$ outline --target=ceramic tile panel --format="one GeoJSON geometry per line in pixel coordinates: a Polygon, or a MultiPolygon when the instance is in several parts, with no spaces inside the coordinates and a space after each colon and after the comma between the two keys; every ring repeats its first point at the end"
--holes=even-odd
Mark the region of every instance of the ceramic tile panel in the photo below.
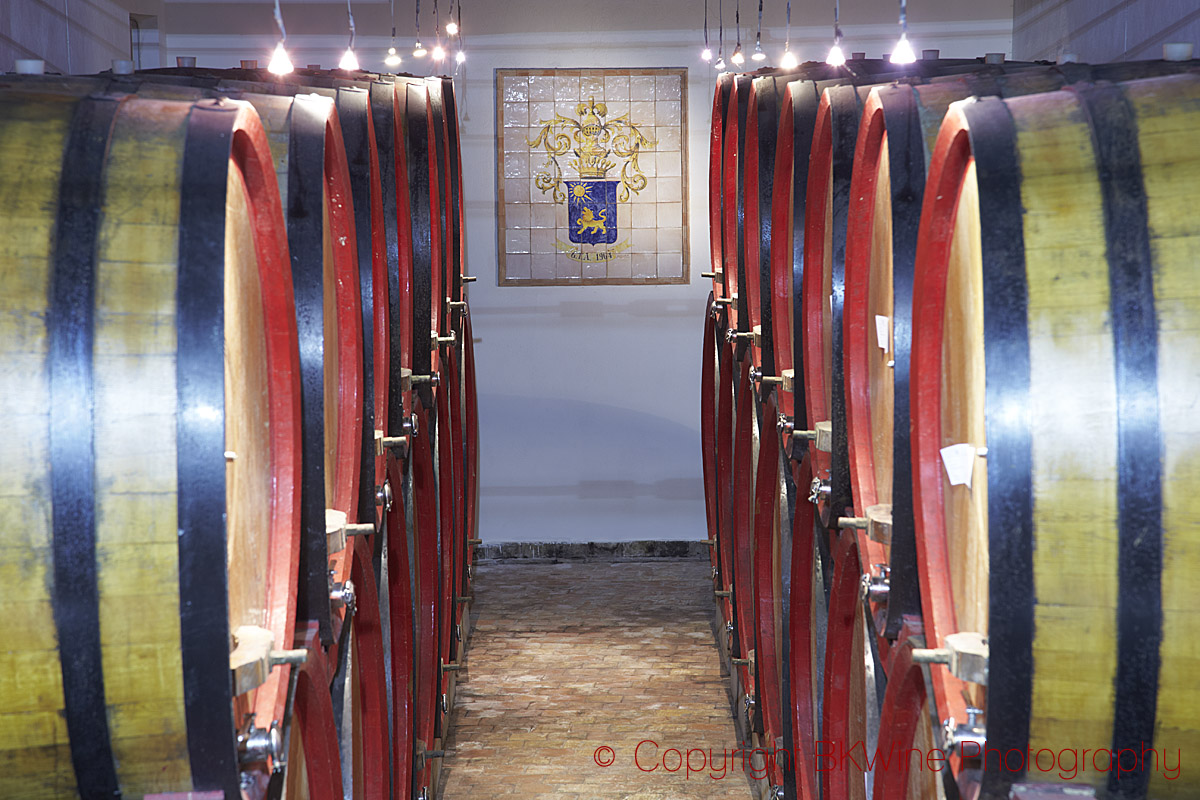
{"type": "Polygon", "coordinates": [[[686,163],[686,69],[636,69],[496,70],[499,265],[500,285],[554,285],[687,283],[689,275],[686,163]]]}

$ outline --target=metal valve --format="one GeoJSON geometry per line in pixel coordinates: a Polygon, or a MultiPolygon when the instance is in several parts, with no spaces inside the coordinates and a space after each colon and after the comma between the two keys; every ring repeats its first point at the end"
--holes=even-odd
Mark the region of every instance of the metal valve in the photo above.
{"type": "Polygon", "coordinates": [[[832,448],[832,424],[828,421],[817,423],[812,430],[795,430],[793,425],[792,438],[798,441],[812,441],[816,449],[823,452],[830,452],[832,448]]]}
{"type": "Polygon", "coordinates": [[[269,761],[278,763],[282,758],[282,737],[278,728],[278,721],[274,721],[269,729],[265,729],[255,726],[252,719],[237,736],[237,745],[239,764],[244,765],[269,761]]]}
{"type": "Polygon", "coordinates": [[[879,564],[874,566],[881,571],[878,575],[863,575],[861,579],[863,596],[865,600],[878,604],[883,604],[887,602],[890,590],[890,568],[885,565],[879,564]]]}
{"type": "Polygon", "coordinates": [[[303,649],[291,650],[276,650],[274,635],[271,631],[257,626],[239,626],[233,633],[234,649],[229,656],[230,668],[235,696],[249,691],[265,682],[271,670],[277,666],[287,664],[297,665],[302,664],[307,660],[308,651],[303,649]]]}
{"type": "Polygon", "coordinates": [[[885,544],[890,544],[891,540],[892,516],[892,504],[878,504],[867,507],[865,517],[839,517],[837,521],[838,528],[866,530],[871,540],[885,544]]]}
{"type": "Polygon", "coordinates": [[[392,450],[398,458],[402,458],[406,456],[409,450],[410,444],[409,436],[405,435],[404,436],[388,437],[383,437],[378,440],[380,450],[392,450]]]}
{"type": "Polygon", "coordinates": [[[356,597],[354,585],[352,581],[348,580],[340,584],[334,584],[331,589],[330,596],[331,603],[342,606],[346,609],[348,614],[353,615],[355,610],[356,597]]]}
{"type": "Polygon", "coordinates": [[[989,649],[987,638],[976,632],[960,632],[946,636],[944,641],[945,647],[933,649],[914,649],[912,655],[914,663],[943,664],[948,666],[951,673],[962,680],[987,686],[989,649]]]}
{"type": "Polygon", "coordinates": [[[782,378],[777,376],[772,376],[764,375],[759,367],[752,367],[749,374],[750,378],[753,382],[765,384],[782,384],[782,378]]]}
{"type": "Polygon", "coordinates": [[[377,506],[382,506],[385,511],[391,511],[393,507],[394,497],[392,488],[389,481],[386,480],[381,486],[377,486],[375,492],[375,500],[377,506]]]}
{"type": "Polygon", "coordinates": [[[986,726],[979,721],[979,716],[983,713],[981,709],[968,705],[966,709],[967,717],[966,723],[956,724],[954,717],[947,718],[943,724],[943,731],[948,750],[952,753],[957,753],[965,757],[978,757],[983,754],[986,743],[986,726]],[[963,751],[966,744],[972,744],[974,752],[968,754],[963,751]]]}
{"type": "Polygon", "coordinates": [[[752,339],[754,335],[750,332],[740,331],[729,329],[726,333],[726,341],[732,343],[736,341],[752,339]]]}

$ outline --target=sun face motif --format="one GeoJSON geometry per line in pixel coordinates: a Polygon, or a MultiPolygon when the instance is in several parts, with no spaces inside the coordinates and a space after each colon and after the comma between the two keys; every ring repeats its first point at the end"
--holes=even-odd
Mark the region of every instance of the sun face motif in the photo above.
{"type": "Polygon", "coordinates": [[[576,184],[572,189],[572,193],[575,198],[586,201],[590,201],[592,199],[589,194],[591,188],[589,185],[581,184],[576,184]]]}

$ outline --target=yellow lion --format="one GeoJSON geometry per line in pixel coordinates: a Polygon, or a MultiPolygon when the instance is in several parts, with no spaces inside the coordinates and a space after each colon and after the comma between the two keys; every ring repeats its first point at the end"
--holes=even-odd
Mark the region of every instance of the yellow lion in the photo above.
{"type": "Polygon", "coordinates": [[[581,217],[576,221],[580,226],[578,233],[582,234],[589,229],[595,233],[600,234],[607,234],[606,221],[606,210],[602,209],[598,218],[594,216],[591,208],[584,208],[581,217]]]}

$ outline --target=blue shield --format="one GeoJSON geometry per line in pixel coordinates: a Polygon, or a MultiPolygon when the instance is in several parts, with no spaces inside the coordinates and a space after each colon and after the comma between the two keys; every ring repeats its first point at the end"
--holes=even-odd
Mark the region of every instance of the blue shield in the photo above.
{"type": "Polygon", "coordinates": [[[567,187],[569,238],[572,243],[583,244],[614,244],[617,239],[617,191],[618,181],[590,181],[565,181],[567,187]]]}

